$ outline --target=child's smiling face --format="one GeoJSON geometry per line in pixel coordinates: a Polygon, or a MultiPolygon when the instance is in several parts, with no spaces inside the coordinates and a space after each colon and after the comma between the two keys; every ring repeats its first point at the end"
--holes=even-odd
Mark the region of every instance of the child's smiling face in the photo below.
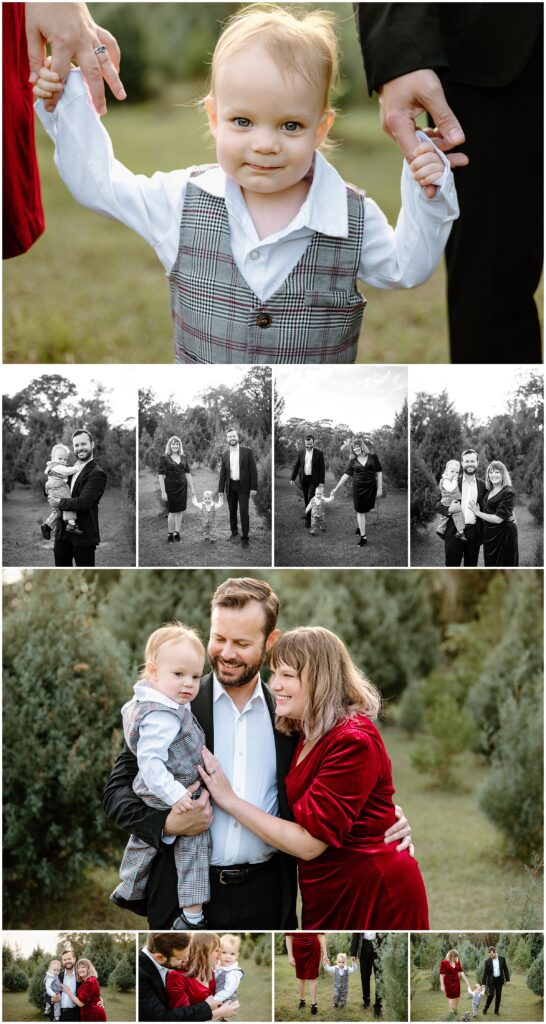
{"type": "Polygon", "coordinates": [[[217,159],[223,170],[246,191],[266,194],[283,192],[299,184],[309,171],[315,150],[325,138],[333,121],[333,111],[324,111],[322,98],[314,87],[300,73],[285,78],[264,47],[254,44],[223,59],[217,71],[214,97],[207,97],[206,105],[211,130],[216,140],[217,159]]]}

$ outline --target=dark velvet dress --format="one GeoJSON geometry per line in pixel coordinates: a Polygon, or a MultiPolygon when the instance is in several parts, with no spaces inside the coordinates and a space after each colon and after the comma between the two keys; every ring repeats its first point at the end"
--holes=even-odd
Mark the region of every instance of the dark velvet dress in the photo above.
{"type": "Polygon", "coordinates": [[[382,471],[382,467],[376,455],[369,452],[365,466],[363,466],[354,455],[344,472],[352,477],[353,485],[353,498],[355,512],[366,513],[372,510],[375,506],[377,491],[377,485],[376,474],[382,471]]]}
{"type": "Polygon", "coordinates": [[[439,971],[440,975],[444,975],[445,994],[448,999],[458,998],[460,995],[460,973],[464,971],[461,964],[458,960],[454,966],[445,958],[441,963],[439,971]]]}
{"type": "Polygon", "coordinates": [[[179,464],[173,459],[171,455],[166,455],[161,458],[158,469],[158,475],[165,477],[165,488],[167,496],[168,508],[168,513],[175,513],[185,511],[187,504],[187,482],[185,474],[190,472],[190,468],[184,456],[181,455],[179,464]]]}
{"type": "Polygon", "coordinates": [[[78,986],[77,996],[85,1005],[80,1008],[80,1020],[86,1022],[107,1021],[106,1013],[104,1008],[97,1005],[101,997],[100,989],[98,981],[95,977],[88,977],[82,984],[78,986]]]}
{"type": "Polygon", "coordinates": [[[339,723],[314,746],[298,766],[297,762],[303,743],[300,738],[286,781],[286,791],[294,819],[314,837],[329,845],[315,860],[298,860],[299,881],[302,898],[302,929],[307,930],[353,930],[428,929],[428,912],[425,888],[417,862],[407,851],[396,853],[396,843],[384,844],[384,833],[395,821],[391,764],[379,732],[369,718],[361,713],[351,720],[339,723]]]}
{"type": "Polygon", "coordinates": [[[503,522],[499,524],[493,523],[483,520],[483,541],[484,565],[490,567],[515,567],[519,565],[517,524],[508,520],[513,514],[516,497],[514,490],[508,486],[504,486],[494,496],[487,492],[482,503],[482,511],[488,514],[493,514],[502,518],[503,522]]]}
{"type": "Polygon", "coordinates": [[[212,977],[208,987],[194,977],[189,977],[178,970],[169,970],[166,979],[166,986],[168,1005],[169,1009],[184,1007],[201,1003],[215,993],[216,989],[214,977],[212,977]]]}
{"type": "Polygon", "coordinates": [[[296,977],[301,980],[312,980],[318,977],[321,960],[321,946],[320,941],[317,935],[290,932],[285,934],[292,936],[293,942],[293,955],[296,962],[296,977]]]}

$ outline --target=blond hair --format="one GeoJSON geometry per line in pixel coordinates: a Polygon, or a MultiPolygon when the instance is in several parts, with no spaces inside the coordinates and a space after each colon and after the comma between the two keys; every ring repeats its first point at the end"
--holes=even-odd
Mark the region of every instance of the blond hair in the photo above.
{"type": "Polygon", "coordinates": [[[208,932],[197,932],[192,935],[188,951],[189,963],[187,969],[183,972],[189,977],[195,977],[204,984],[208,984],[212,975],[212,969],[210,963],[210,957],[213,952],[220,949],[220,941],[217,934],[208,932]]]}
{"type": "Polygon", "coordinates": [[[220,945],[227,939],[231,945],[235,945],[238,951],[241,945],[241,940],[240,936],[230,933],[224,933],[220,938],[220,945]]]}
{"type": "Polygon", "coordinates": [[[164,455],[171,455],[171,447],[173,440],[179,442],[180,450],[179,454],[184,454],[183,445],[181,440],[178,436],[174,435],[167,440],[164,455]]]}
{"type": "Polygon", "coordinates": [[[92,977],[97,978],[98,976],[96,969],[89,959],[83,957],[77,960],[75,967],[76,972],[81,965],[85,966],[87,970],[87,978],[92,977]]]}
{"type": "Polygon", "coordinates": [[[489,476],[491,469],[496,470],[500,472],[502,477],[501,486],[511,486],[511,477],[505,465],[500,461],[494,459],[487,467],[485,475],[485,481],[487,490],[492,490],[492,485],[489,476]]]}
{"type": "Polygon", "coordinates": [[[351,451],[354,452],[355,446],[359,446],[366,455],[370,454],[370,449],[368,445],[360,438],[355,438],[351,445],[351,451]]]}
{"type": "Polygon", "coordinates": [[[445,959],[451,963],[459,960],[459,954],[457,950],[451,948],[446,954],[445,959]]]}
{"type": "Polygon", "coordinates": [[[337,80],[339,63],[337,37],[334,29],[335,17],[330,12],[313,10],[308,11],[288,9],[274,4],[253,4],[237,12],[227,21],[214,50],[211,67],[210,97],[215,97],[216,79],[219,66],[224,59],[243,50],[256,42],[260,42],[282,72],[289,76],[301,75],[322,95],[324,111],[331,107],[331,92],[337,80]]]}
{"type": "Polygon", "coordinates": [[[280,604],[278,598],[268,583],[264,580],[245,577],[239,578],[228,578],[216,590],[211,601],[211,611],[218,607],[242,609],[253,599],[262,605],[264,616],[264,633],[266,640],[276,627],[280,604]]]}
{"type": "Polygon", "coordinates": [[[329,630],[322,627],[300,627],[283,635],[272,648],[269,659],[270,667],[274,669],[282,664],[291,668],[301,677],[305,669],[308,690],[301,722],[279,716],[276,721],[276,728],[283,733],[301,732],[307,740],[317,739],[324,735],[339,722],[355,717],[360,712],[371,718],[377,717],[381,707],[381,697],[377,688],[356,666],[342,640],[329,630]]]}
{"type": "Polygon", "coordinates": [[[451,468],[456,468],[458,472],[460,468],[460,463],[459,461],[455,459],[451,459],[446,462],[446,464],[444,472],[446,472],[451,468]]]}
{"type": "Polygon", "coordinates": [[[145,662],[141,669],[144,670],[148,664],[156,662],[158,653],[161,647],[167,644],[182,640],[188,640],[199,652],[205,660],[206,654],[204,645],[198,632],[194,629],[185,625],[179,621],[175,620],[164,624],[152,632],[146,643],[144,655],[145,662]]]}
{"type": "Polygon", "coordinates": [[[70,450],[64,443],[58,443],[52,446],[51,453],[51,459],[53,460],[55,456],[54,455],[55,451],[62,450],[65,454],[68,459],[70,454],[70,450]]]}

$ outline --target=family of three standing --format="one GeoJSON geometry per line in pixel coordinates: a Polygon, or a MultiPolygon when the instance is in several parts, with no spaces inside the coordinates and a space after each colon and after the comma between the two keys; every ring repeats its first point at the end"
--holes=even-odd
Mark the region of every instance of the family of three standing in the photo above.
{"type": "Polygon", "coordinates": [[[320,627],[301,627],[282,635],[276,626],[280,602],[268,584],[260,579],[238,578],[224,581],[212,597],[210,638],[207,653],[213,672],[201,678],[206,654],[197,633],[176,623],[153,632],[146,656],[145,676],[135,686],[135,697],[124,708],[125,744],[105,788],[104,807],[109,818],[131,834],[114,902],[146,915],[153,929],[205,926],[221,929],[275,929],[296,927],[297,867],[302,901],[302,925],[304,929],[366,927],[386,929],[429,928],[424,884],[411,849],[409,825],[394,804],[391,765],[380,734],[373,722],[380,709],[380,693],[355,665],[340,638],[320,627]],[[149,717],[153,719],[148,734],[161,749],[170,791],[161,799],[151,793],[137,740],[149,717]],[[262,682],[260,672],[267,654],[272,674],[269,687],[262,682]],[[187,799],[200,782],[206,786],[195,800],[187,799]],[[189,886],[190,864],[195,887],[189,886]],[[198,776],[194,766],[202,753],[198,776]],[[209,829],[212,843],[202,839],[209,829]]]}

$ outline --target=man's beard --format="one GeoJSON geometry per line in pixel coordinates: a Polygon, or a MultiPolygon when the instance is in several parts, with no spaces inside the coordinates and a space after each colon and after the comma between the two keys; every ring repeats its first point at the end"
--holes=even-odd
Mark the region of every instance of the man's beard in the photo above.
{"type": "Polygon", "coordinates": [[[242,663],[232,660],[222,659],[232,666],[244,668],[244,674],[237,678],[229,677],[224,679],[219,657],[214,657],[209,653],[209,660],[213,670],[218,680],[223,686],[227,688],[231,687],[236,688],[242,687],[252,681],[259,673],[263,664],[265,656],[265,643],[260,656],[260,660],[250,665],[245,665],[242,663]]]}
{"type": "Polygon", "coordinates": [[[477,467],[471,466],[473,467],[464,467],[462,472],[466,475],[475,475],[477,471],[477,467]]]}

